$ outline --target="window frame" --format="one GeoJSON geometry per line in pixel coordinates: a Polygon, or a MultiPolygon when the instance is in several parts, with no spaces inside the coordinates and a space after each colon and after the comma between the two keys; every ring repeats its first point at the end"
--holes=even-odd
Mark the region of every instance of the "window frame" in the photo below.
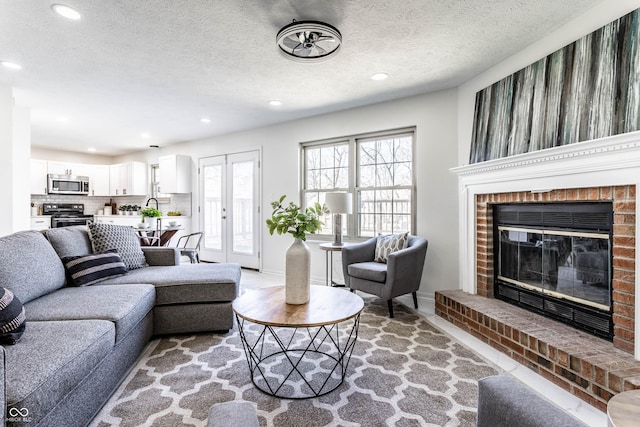
{"type": "MultiPolygon", "coordinates": [[[[299,194],[302,208],[306,208],[307,194],[324,193],[339,191],[345,191],[351,193],[352,197],[353,213],[346,215],[346,232],[343,236],[345,240],[354,241],[364,241],[369,239],[373,236],[358,235],[361,226],[360,222],[359,207],[360,193],[364,190],[386,190],[404,189],[410,191],[411,196],[410,217],[410,233],[415,235],[416,229],[417,196],[416,161],[416,127],[406,127],[347,136],[315,141],[303,142],[299,144],[300,153],[299,194]],[[387,139],[396,138],[411,136],[411,184],[398,186],[364,187],[360,186],[358,180],[360,164],[360,143],[378,139],[387,139]],[[348,188],[314,189],[307,188],[307,149],[333,146],[347,144],[349,157],[347,178],[348,188]]],[[[333,235],[330,231],[323,234],[318,233],[314,234],[314,240],[329,241],[333,240],[333,235]]]]}

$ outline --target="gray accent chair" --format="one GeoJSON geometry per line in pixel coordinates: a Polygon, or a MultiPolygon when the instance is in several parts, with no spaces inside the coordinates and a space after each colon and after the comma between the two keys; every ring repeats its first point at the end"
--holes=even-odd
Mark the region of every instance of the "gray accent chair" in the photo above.
{"type": "Polygon", "coordinates": [[[481,379],[478,383],[478,404],[477,427],[546,427],[550,426],[559,427],[585,427],[586,425],[549,401],[522,383],[512,377],[504,375],[496,375],[481,379]]]}
{"type": "Polygon", "coordinates": [[[418,309],[417,292],[419,288],[425,261],[428,244],[427,239],[417,236],[409,236],[407,248],[394,252],[389,255],[387,263],[374,262],[377,237],[372,238],[362,243],[342,247],[342,261],[345,286],[350,288],[352,292],[358,290],[381,297],[387,301],[390,317],[394,318],[392,298],[410,293],[412,294],[415,308],[418,309]]]}

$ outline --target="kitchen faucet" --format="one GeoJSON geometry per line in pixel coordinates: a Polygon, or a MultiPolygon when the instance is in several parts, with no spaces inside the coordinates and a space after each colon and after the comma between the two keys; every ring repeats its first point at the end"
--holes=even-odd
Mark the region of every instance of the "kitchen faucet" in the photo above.
{"type": "Polygon", "coordinates": [[[149,207],[149,203],[152,199],[153,200],[155,201],[156,209],[159,209],[159,205],[158,200],[154,197],[152,197],[148,199],[145,206],[149,207]]]}

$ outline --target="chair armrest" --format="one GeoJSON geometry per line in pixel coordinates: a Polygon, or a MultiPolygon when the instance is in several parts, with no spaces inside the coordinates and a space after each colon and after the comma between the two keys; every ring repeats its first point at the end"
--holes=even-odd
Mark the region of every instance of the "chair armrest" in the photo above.
{"type": "Polygon", "coordinates": [[[171,247],[142,247],[143,252],[145,256],[146,262],[151,266],[174,266],[180,264],[180,254],[179,249],[171,247]]]}
{"type": "Polygon", "coordinates": [[[349,287],[348,265],[355,263],[373,261],[375,254],[375,250],[377,238],[374,237],[364,242],[356,244],[345,246],[342,249],[342,262],[343,274],[346,287],[349,287]]]}
{"type": "Polygon", "coordinates": [[[413,245],[404,249],[392,253],[388,256],[387,263],[387,282],[385,286],[391,294],[386,297],[391,298],[411,292],[415,292],[419,288],[425,261],[428,243],[425,239],[421,239],[413,245]]]}

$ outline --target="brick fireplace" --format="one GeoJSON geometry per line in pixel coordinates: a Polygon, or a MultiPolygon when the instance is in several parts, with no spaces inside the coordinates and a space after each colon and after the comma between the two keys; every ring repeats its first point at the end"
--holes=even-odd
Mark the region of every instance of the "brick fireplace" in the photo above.
{"type": "Polygon", "coordinates": [[[460,191],[460,290],[436,292],[436,313],[596,407],[604,411],[609,398],[624,390],[640,388],[640,345],[637,341],[639,313],[635,308],[640,298],[636,293],[638,244],[636,237],[637,222],[636,183],[640,183],[640,133],[636,132],[482,163],[452,169],[459,175],[460,191]],[[613,343],[493,298],[494,279],[493,206],[506,203],[557,202],[611,201],[613,206],[612,275],[613,343]]]}

